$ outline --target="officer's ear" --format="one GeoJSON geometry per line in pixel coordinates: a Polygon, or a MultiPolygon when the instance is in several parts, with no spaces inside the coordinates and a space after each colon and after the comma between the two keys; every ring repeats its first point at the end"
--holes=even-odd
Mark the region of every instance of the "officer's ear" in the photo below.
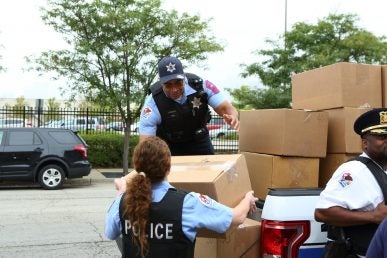
{"type": "Polygon", "coordinates": [[[170,163],[167,169],[166,175],[167,177],[170,173],[171,168],[171,164],[170,163]]]}
{"type": "Polygon", "coordinates": [[[362,135],[361,138],[362,150],[367,150],[368,148],[369,141],[368,139],[368,135],[366,134],[367,135],[362,135]]]}

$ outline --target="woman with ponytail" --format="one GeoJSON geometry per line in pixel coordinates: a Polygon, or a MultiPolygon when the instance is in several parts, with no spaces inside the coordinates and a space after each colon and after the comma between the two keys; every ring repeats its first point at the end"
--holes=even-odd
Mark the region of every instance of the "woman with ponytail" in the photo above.
{"type": "Polygon", "coordinates": [[[232,225],[237,225],[243,223],[249,211],[255,211],[255,199],[253,191],[247,192],[243,200],[233,209],[223,205],[211,199],[207,196],[192,192],[189,193],[175,188],[166,180],[171,167],[171,155],[167,144],[161,139],[156,136],[150,136],[139,143],[135,148],[133,155],[133,163],[136,171],[128,182],[124,193],[119,194],[109,209],[105,224],[105,236],[113,241],[122,235],[122,257],[141,258],[149,257],[154,258],[176,257],[187,258],[194,257],[194,248],[196,233],[199,228],[206,228],[220,233],[224,232],[232,225]]]}

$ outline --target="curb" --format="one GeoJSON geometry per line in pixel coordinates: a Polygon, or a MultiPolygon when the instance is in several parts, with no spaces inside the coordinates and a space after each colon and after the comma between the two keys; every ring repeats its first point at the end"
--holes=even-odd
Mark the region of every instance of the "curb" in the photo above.
{"type": "MultiPolygon", "coordinates": [[[[117,172],[122,172],[122,169],[92,169],[89,175],[81,178],[72,178],[68,179],[64,182],[63,186],[84,186],[93,184],[98,183],[112,183],[113,185],[114,180],[119,177],[107,177],[101,173],[112,173],[117,174],[117,172]]],[[[23,188],[40,188],[39,184],[28,181],[12,181],[14,180],[4,181],[0,180],[0,189],[23,188]]]]}

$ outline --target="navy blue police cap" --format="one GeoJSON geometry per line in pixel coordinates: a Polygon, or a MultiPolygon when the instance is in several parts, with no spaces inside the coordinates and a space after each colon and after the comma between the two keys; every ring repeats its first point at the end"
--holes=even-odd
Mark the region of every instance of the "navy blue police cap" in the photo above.
{"type": "Polygon", "coordinates": [[[387,134],[387,108],[375,108],[364,113],[357,118],[354,124],[354,130],[357,134],[362,135],[366,133],[375,134],[387,134]]]}
{"type": "Polygon", "coordinates": [[[158,71],[161,83],[165,83],[171,80],[176,79],[183,80],[185,77],[182,64],[178,58],[170,56],[166,56],[168,57],[165,57],[159,62],[158,67],[158,71]]]}

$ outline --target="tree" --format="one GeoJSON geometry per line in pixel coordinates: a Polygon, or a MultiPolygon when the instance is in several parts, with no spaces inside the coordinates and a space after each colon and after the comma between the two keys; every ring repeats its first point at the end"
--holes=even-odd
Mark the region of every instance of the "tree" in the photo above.
{"type": "MultiPolygon", "coordinates": [[[[242,75],[245,77],[258,75],[266,89],[256,89],[254,95],[258,97],[250,104],[256,108],[266,108],[289,107],[291,100],[291,75],[338,62],[347,62],[377,64],[385,64],[387,61],[387,44],[385,36],[377,37],[370,32],[356,26],[358,19],[357,15],[349,14],[334,15],[332,14],[327,17],[318,21],[316,25],[307,24],[303,22],[297,23],[293,25],[291,30],[285,34],[285,38],[281,37],[277,41],[269,40],[266,41],[273,49],[260,50],[255,53],[264,61],[258,61],[248,65],[242,65],[244,71],[242,75]]],[[[233,91],[229,92],[233,95],[233,91]]]]}
{"type": "Polygon", "coordinates": [[[60,103],[54,98],[49,98],[47,101],[46,105],[48,110],[58,110],[60,107],[60,103]]]}
{"type": "Polygon", "coordinates": [[[69,79],[72,93],[85,95],[88,101],[95,101],[104,106],[109,106],[119,111],[126,126],[123,157],[124,173],[128,172],[128,164],[127,160],[129,148],[130,125],[135,117],[139,116],[141,108],[150,86],[156,77],[158,60],[167,55],[174,55],[190,63],[195,63],[205,59],[207,53],[221,51],[223,47],[217,43],[208,31],[208,21],[202,21],[199,16],[191,16],[185,13],[179,15],[175,10],[169,11],[162,10],[160,0],[50,0],[42,17],[45,23],[54,28],[57,32],[62,33],[69,45],[69,49],[57,51],[49,51],[42,53],[40,57],[30,61],[36,63],[35,69],[42,71],[52,71],[69,79]]]}
{"type": "Polygon", "coordinates": [[[259,88],[252,88],[246,85],[243,85],[236,89],[226,88],[226,89],[233,97],[233,105],[240,110],[260,109],[269,108],[279,108],[290,107],[290,101],[287,95],[283,93],[280,89],[276,88],[267,88],[267,87],[263,89],[259,88]]]}
{"type": "Polygon", "coordinates": [[[49,98],[47,101],[46,105],[47,111],[44,117],[43,116],[44,122],[59,120],[62,118],[60,110],[60,103],[54,98],[49,98]]]}
{"type": "Polygon", "coordinates": [[[31,107],[27,107],[27,103],[24,96],[21,96],[16,98],[16,103],[12,106],[13,114],[14,112],[13,117],[18,118],[24,118],[31,116],[33,111],[31,107]]]}
{"type": "MultiPolygon", "coordinates": [[[[5,71],[5,67],[3,67],[0,63],[0,72],[5,71]]],[[[0,61],[1,61],[3,57],[2,56],[1,54],[0,56],[0,61]]],[[[0,44],[0,49],[4,47],[2,46],[4,45],[0,44]]]]}

